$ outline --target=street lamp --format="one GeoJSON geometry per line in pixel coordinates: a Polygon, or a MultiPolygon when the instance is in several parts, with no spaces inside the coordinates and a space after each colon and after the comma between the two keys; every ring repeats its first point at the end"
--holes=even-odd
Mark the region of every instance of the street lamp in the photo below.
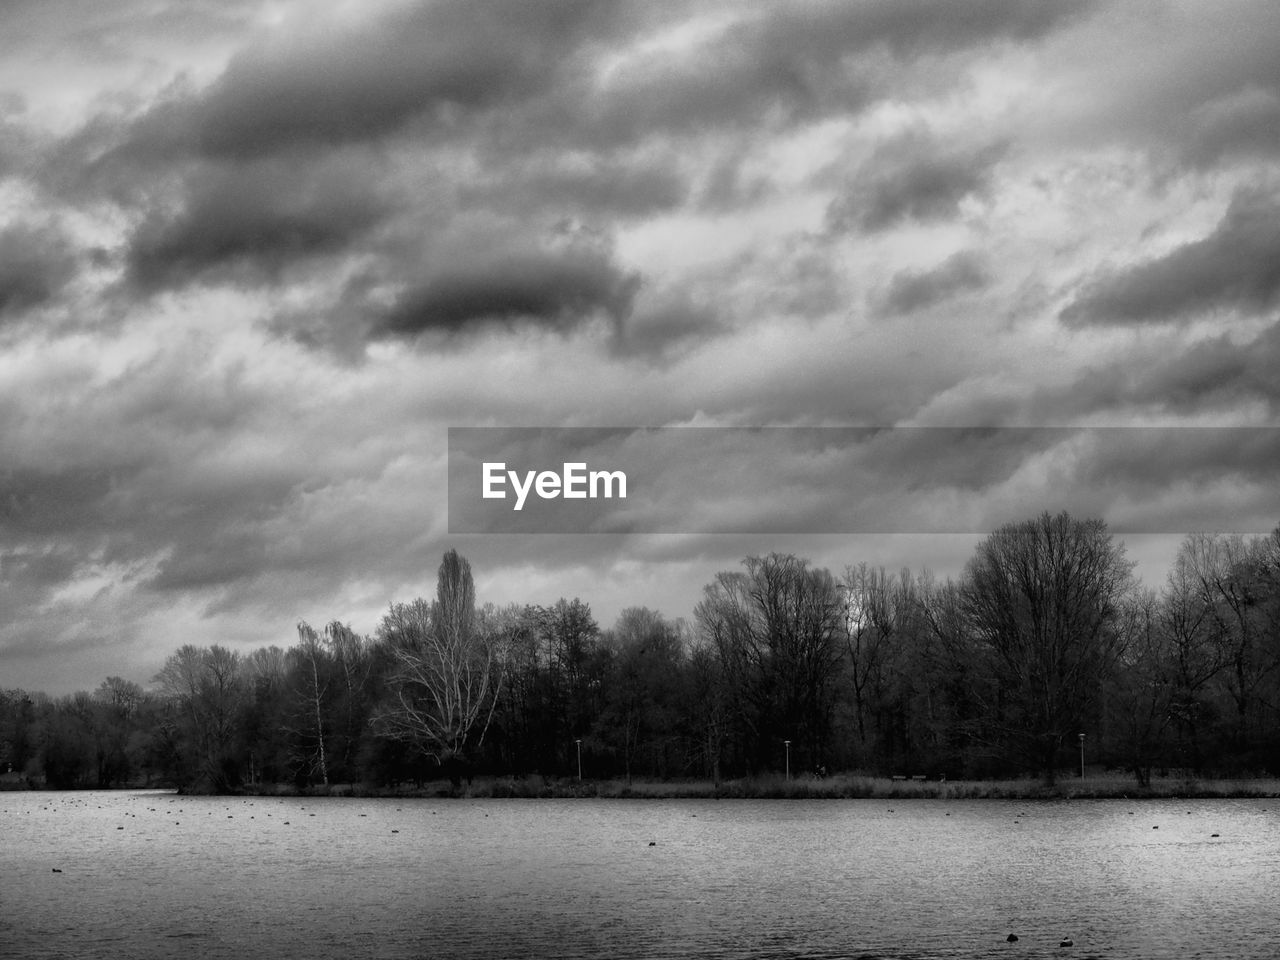
{"type": "Polygon", "coordinates": [[[577,749],[578,781],[581,782],[582,778],[581,739],[576,739],[575,742],[577,749]]]}
{"type": "Polygon", "coordinates": [[[1081,776],[1082,781],[1085,777],[1084,743],[1085,739],[1085,733],[1078,733],[1080,748],[1081,776]]]}
{"type": "Polygon", "coordinates": [[[790,746],[791,740],[784,740],[784,744],[786,749],[786,778],[789,782],[790,776],[790,767],[789,760],[790,746]]]}

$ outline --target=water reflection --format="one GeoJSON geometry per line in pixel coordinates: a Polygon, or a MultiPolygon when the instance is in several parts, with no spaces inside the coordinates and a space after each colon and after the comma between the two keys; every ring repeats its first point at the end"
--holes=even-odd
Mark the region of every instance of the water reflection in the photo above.
{"type": "Polygon", "coordinates": [[[190,798],[154,793],[0,794],[4,842],[0,854],[0,952],[23,957],[499,957],[948,958],[1068,956],[1261,958],[1273,956],[1274,891],[1280,876],[1280,805],[1275,801],[1083,801],[1040,803],[985,801],[482,801],[190,798]]]}

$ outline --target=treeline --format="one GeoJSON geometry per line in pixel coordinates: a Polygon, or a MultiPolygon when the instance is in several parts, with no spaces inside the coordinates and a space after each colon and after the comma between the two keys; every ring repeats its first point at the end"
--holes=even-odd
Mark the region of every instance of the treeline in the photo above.
{"type": "Polygon", "coordinates": [[[447,777],[457,784],[474,774],[719,779],[789,770],[794,774],[842,771],[976,778],[1037,773],[1049,779],[1080,764],[1081,735],[1088,764],[1127,768],[1143,783],[1158,769],[1199,776],[1280,774],[1280,528],[1263,538],[1196,535],[1186,538],[1161,590],[1145,589],[1102,521],[1047,515],[1003,527],[981,542],[957,581],[859,564],[836,575],[789,554],[751,557],[707,586],[691,621],[672,620],[645,608],[627,609],[610,629],[601,629],[583,601],[563,599],[550,606],[477,606],[470,564],[451,550],[439,566],[435,598],[393,604],[370,637],[336,621],[318,629],[299,623],[296,643],[242,653],[219,646],[183,646],[169,657],[149,688],[112,676],[95,690],[57,699],[13,689],[0,695],[0,767],[59,788],[149,782],[225,791],[271,783],[391,785],[447,777]]]}

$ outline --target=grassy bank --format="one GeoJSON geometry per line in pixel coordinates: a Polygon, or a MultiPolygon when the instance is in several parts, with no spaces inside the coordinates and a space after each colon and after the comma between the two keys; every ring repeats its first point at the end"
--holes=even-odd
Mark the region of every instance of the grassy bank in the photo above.
{"type": "Polygon", "coordinates": [[[302,791],[287,785],[264,785],[244,792],[283,796],[529,798],[708,799],[1030,799],[1247,798],[1280,797],[1280,779],[1203,779],[1175,777],[1153,779],[1147,787],[1139,787],[1132,776],[1104,774],[1061,780],[1051,786],[1038,779],[951,781],[921,781],[850,775],[810,778],[759,777],[723,781],[718,785],[709,780],[675,781],[578,780],[571,778],[479,778],[455,791],[447,781],[430,782],[418,787],[382,788],[358,784],[319,785],[302,791]]]}

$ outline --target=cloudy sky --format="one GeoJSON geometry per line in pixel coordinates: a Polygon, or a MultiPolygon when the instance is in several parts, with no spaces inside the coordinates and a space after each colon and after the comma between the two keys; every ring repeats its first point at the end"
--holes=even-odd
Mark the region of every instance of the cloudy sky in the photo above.
{"type": "MultiPolygon", "coordinates": [[[[1280,5],[1271,0],[429,0],[100,0],[10,0],[0,7],[0,684],[64,693],[116,673],[144,683],[180,643],[291,644],[298,619],[373,629],[388,603],[431,593],[441,553],[454,546],[473,562],[481,601],[546,603],[579,595],[606,626],[628,604],[688,617],[704,583],[748,554],[787,549],[838,571],[857,561],[958,573],[976,540],[937,519],[959,508],[968,530],[1073,504],[1078,493],[1121,534],[1146,583],[1159,586],[1181,533],[1198,528],[1266,532],[1280,520],[1271,435],[1219,429],[1276,426],[1280,389],[1280,5]],[[793,500],[726,492],[737,526],[679,519],[646,534],[449,534],[448,427],[630,427],[1197,427],[1182,444],[1154,440],[1168,433],[1003,433],[999,448],[909,444],[881,461],[870,500],[853,469],[845,493],[876,509],[921,503],[920,478],[950,472],[906,532],[815,533],[842,493],[821,483],[800,524],[773,521],[793,500]]],[[[683,464],[666,475],[665,496],[680,500],[683,464]]],[[[768,455],[724,476],[779,469],[768,455]]]]}

